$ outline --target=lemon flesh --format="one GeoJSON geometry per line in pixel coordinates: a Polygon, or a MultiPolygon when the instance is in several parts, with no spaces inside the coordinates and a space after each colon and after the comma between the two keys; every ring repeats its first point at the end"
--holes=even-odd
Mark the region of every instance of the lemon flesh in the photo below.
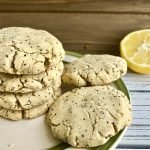
{"type": "Polygon", "coordinates": [[[146,74],[150,74],[150,29],[144,29],[146,30],[141,30],[133,32],[129,34],[122,40],[120,44],[120,49],[121,55],[125,60],[126,58],[127,64],[128,62],[128,67],[132,70],[139,73],[146,74]]]}

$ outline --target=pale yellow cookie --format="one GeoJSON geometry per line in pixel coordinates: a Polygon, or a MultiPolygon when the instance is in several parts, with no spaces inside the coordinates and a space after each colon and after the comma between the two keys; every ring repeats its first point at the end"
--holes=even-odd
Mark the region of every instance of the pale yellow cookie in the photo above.
{"type": "Polygon", "coordinates": [[[40,89],[50,86],[48,87],[58,88],[56,80],[59,78],[61,78],[61,75],[63,71],[63,64],[61,61],[57,66],[51,67],[47,70],[46,71],[39,74],[29,75],[15,75],[3,73],[0,73],[0,91],[3,92],[23,93],[27,93],[39,90],[42,90],[40,89]]]}
{"type": "Polygon", "coordinates": [[[131,123],[131,106],[127,97],[120,91],[110,86],[94,86],[92,87],[87,87],[77,88],[64,94],[57,99],[51,106],[47,118],[47,120],[51,128],[53,135],[60,140],[64,141],[73,146],[78,147],[93,147],[101,145],[106,143],[109,139],[131,123]]]}
{"type": "Polygon", "coordinates": [[[38,91],[27,93],[7,93],[1,92],[0,95],[0,106],[7,109],[18,110],[30,109],[36,106],[46,102],[50,99],[53,94],[54,91],[58,89],[58,86],[59,88],[61,84],[61,80],[59,77],[56,82],[58,83],[57,88],[55,86],[55,90],[53,87],[46,87],[38,91]]]}
{"type": "Polygon", "coordinates": [[[66,65],[64,73],[62,77],[63,82],[68,84],[71,85],[78,86],[97,85],[102,85],[110,83],[124,76],[127,71],[127,64],[125,60],[120,57],[109,55],[85,55],[85,56],[79,59],[78,59],[73,62],[66,65]]]}
{"type": "Polygon", "coordinates": [[[24,110],[12,110],[4,108],[0,106],[0,116],[4,118],[12,120],[16,120],[17,122],[17,120],[26,119],[31,119],[36,118],[46,113],[48,110],[50,106],[57,97],[60,96],[61,92],[60,88],[56,91],[55,91],[51,98],[46,102],[42,104],[37,106],[30,109],[24,110]]]}
{"type": "Polygon", "coordinates": [[[45,71],[50,67],[57,64],[59,62],[63,60],[64,56],[64,50],[60,41],[57,39],[51,34],[46,31],[42,30],[38,30],[30,28],[24,27],[7,27],[9,28],[4,28],[0,30],[0,72],[8,73],[13,74],[37,74],[45,71]]]}

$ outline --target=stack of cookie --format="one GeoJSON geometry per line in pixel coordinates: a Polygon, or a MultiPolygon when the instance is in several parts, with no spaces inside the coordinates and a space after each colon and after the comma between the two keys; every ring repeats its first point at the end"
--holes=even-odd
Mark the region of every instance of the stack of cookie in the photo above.
{"type": "Polygon", "coordinates": [[[64,57],[64,50],[61,43],[52,35],[46,31],[20,27],[10,27],[8,28],[4,28],[0,30],[0,116],[10,119],[15,120],[19,120],[23,118],[34,118],[39,116],[43,114],[47,111],[49,107],[56,97],[60,95],[61,76],[63,71],[63,65],[62,61],[64,57]]]}

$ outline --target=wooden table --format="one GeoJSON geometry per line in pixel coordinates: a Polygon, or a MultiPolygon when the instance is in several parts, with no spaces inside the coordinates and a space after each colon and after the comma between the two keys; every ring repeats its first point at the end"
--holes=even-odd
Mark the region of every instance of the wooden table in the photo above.
{"type": "MultiPolygon", "coordinates": [[[[121,39],[128,33],[135,30],[147,28],[150,28],[150,1],[146,0],[113,0],[109,1],[103,0],[35,0],[26,0],[22,1],[16,0],[0,0],[0,28],[8,26],[27,26],[35,28],[39,28],[47,30],[59,38],[63,43],[65,50],[71,50],[83,53],[94,53],[98,54],[107,53],[115,55],[119,55],[119,44],[121,39]]],[[[129,71],[127,75],[123,78],[130,92],[132,98],[133,110],[133,121],[131,126],[128,130],[125,136],[118,147],[118,149],[150,149],[150,76],[137,74],[129,71]]]]}
{"type": "Polygon", "coordinates": [[[133,111],[133,119],[132,124],[129,128],[126,134],[122,140],[118,148],[123,149],[128,149],[126,148],[133,149],[150,149],[150,76],[146,75],[140,75],[132,72],[128,72],[128,74],[123,78],[130,92],[131,97],[132,101],[133,111]]]}

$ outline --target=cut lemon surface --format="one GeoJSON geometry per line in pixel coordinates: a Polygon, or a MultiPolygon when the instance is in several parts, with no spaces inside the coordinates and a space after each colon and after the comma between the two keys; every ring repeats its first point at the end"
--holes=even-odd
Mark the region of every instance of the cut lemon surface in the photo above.
{"type": "Polygon", "coordinates": [[[132,70],[139,73],[146,74],[150,74],[150,29],[144,29],[146,30],[141,30],[133,32],[129,34],[121,41],[120,46],[121,55],[125,60],[126,58],[127,64],[128,62],[128,67],[132,70]]]}

